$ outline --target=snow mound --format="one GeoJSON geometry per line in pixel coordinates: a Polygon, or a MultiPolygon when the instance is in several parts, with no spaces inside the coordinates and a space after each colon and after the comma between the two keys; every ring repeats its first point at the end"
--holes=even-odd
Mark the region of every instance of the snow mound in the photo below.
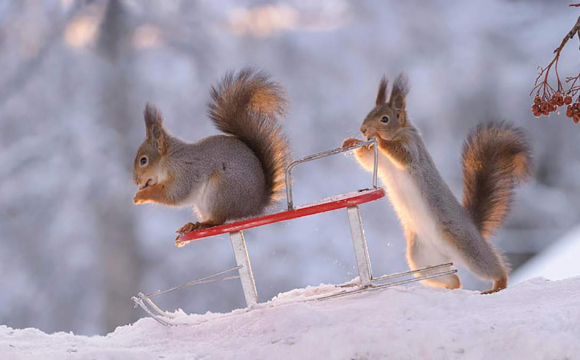
{"type": "Polygon", "coordinates": [[[580,226],[577,226],[562,238],[532,258],[515,271],[510,277],[510,281],[514,284],[525,280],[539,276],[545,277],[551,280],[559,280],[580,275],[580,263],[578,259],[580,256],[580,226]]]}
{"type": "Polygon", "coordinates": [[[580,277],[558,281],[535,278],[495,294],[485,296],[473,291],[433,289],[420,286],[399,287],[326,300],[305,301],[333,291],[334,287],[326,285],[291,291],[251,310],[239,310],[226,314],[182,315],[178,318],[189,324],[164,328],[152,319],[142,319],[132,325],[120,327],[106,336],[85,337],[66,333],[47,334],[35,329],[14,330],[0,325],[0,359],[108,359],[139,360],[160,359],[366,359],[580,359],[580,277]]]}

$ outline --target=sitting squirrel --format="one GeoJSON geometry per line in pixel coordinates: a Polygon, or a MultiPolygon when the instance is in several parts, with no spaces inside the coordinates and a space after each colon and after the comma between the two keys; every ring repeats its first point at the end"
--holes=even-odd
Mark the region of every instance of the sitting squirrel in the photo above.
{"type": "MultiPolygon", "coordinates": [[[[407,242],[407,260],[411,269],[415,269],[458,260],[478,277],[493,281],[493,289],[483,293],[492,293],[507,287],[509,269],[503,254],[490,243],[489,239],[505,218],[511,201],[513,190],[517,183],[530,177],[531,158],[530,147],[521,130],[502,122],[493,122],[479,125],[468,137],[463,147],[462,162],[464,183],[463,196],[463,207],[456,199],[440,175],[417,129],[410,121],[406,112],[407,78],[401,74],[395,80],[390,98],[387,103],[387,82],[384,76],[380,83],[374,109],[366,116],[360,129],[366,139],[376,138],[379,149],[379,177],[386,187],[388,195],[402,224],[407,242]]],[[[355,149],[355,158],[368,171],[373,171],[374,153],[368,146],[355,149]]],[[[426,284],[453,289],[461,287],[457,274],[424,280],[426,284]]],[[[362,140],[350,138],[343,142],[342,147],[354,146],[362,140]]]]}
{"type": "Polygon", "coordinates": [[[228,72],[217,87],[212,87],[211,94],[212,100],[208,105],[208,115],[218,129],[227,134],[207,137],[195,143],[187,143],[169,134],[163,127],[161,113],[154,106],[147,104],[144,111],[146,130],[146,139],[140,146],[135,157],[133,170],[134,182],[140,187],[134,197],[134,204],[157,203],[174,206],[192,206],[201,222],[187,224],[176,231],[182,233],[222,224],[228,220],[258,215],[276,199],[284,186],[284,173],[289,157],[288,141],[282,131],[276,117],[285,113],[286,103],[285,92],[281,86],[271,81],[269,75],[264,72],[246,68],[236,74],[228,72]]]}

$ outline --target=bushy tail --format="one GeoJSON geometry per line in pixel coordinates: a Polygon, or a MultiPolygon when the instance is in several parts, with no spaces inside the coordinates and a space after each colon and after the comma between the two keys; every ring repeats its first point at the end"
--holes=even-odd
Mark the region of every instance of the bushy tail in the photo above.
{"type": "Polygon", "coordinates": [[[262,164],[266,181],[266,203],[279,199],[280,193],[284,188],[284,172],[289,159],[289,144],[277,120],[277,116],[284,115],[287,103],[284,90],[281,86],[271,80],[267,73],[249,68],[244,68],[236,74],[228,72],[216,87],[212,87],[211,92],[212,101],[208,105],[208,114],[218,129],[225,133],[236,136],[246,144],[256,155],[262,164]]]}
{"type": "Polygon", "coordinates": [[[489,238],[502,223],[506,216],[512,200],[513,190],[518,183],[528,179],[531,174],[531,148],[522,130],[504,122],[491,122],[478,126],[468,137],[463,147],[462,162],[464,180],[463,199],[463,204],[471,216],[474,222],[481,232],[484,238],[489,238]]]}

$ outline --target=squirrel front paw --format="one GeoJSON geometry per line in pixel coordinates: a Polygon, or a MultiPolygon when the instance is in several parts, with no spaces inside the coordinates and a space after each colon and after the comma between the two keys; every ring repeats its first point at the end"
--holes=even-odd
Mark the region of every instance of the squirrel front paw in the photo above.
{"type": "Polygon", "coordinates": [[[133,198],[134,205],[135,204],[143,204],[147,203],[151,201],[150,196],[151,195],[146,192],[147,189],[143,189],[136,192],[133,198]]]}
{"type": "Polygon", "coordinates": [[[165,184],[158,183],[154,185],[148,186],[144,188],[137,191],[133,198],[134,204],[157,203],[172,205],[174,205],[174,201],[167,196],[167,189],[165,184]]]}
{"type": "Polygon", "coordinates": [[[142,192],[144,192],[141,190],[134,194],[133,200],[134,204],[143,204],[147,202],[148,202],[148,200],[142,192]]]}
{"type": "Polygon", "coordinates": [[[349,138],[349,139],[344,140],[341,146],[341,148],[344,148],[353,146],[358,144],[363,141],[358,139],[353,138],[349,138]]]}
{"type": "Polygon", "coordinates": [[[157,185],[153,185],[155,186],[149,186],[143,189],[138,190],[135,194],[133,198],[134,205],[135,204],[143,204],[151,202],[155,202],[155,200],[156,196],[160,189],[157,185]]]}

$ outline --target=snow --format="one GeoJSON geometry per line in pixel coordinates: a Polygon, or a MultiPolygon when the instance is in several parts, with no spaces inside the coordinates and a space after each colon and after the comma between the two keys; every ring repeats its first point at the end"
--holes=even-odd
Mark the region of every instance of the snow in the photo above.
{"type": "Polygon", "coordinates": [[[580,226],[577,226],[568,233],[562,238],[551,245],[545,250],[531,259],[515,271],[511,278],[511,282],[515,283],[535,277],[542,276],[551,280],[559,280],[567,278],[571,276],[580,276],[580,263],[578,260],[580,257],[580,226]]]}
{"type": "Polygon", "coordinates": [[[237,310],[227,314],[181,315],[177,318],[187,325],[164,327],[151,319],[142,319],[131,325],[120,327],[106,336],[85,337],[62,332],[49,335],[35,329],[14,330],[5,326],[0,326],[0,359],[20,360],[41,359],[121,359],[125,360],[174,359],[383,359],[580,359],[580,277],[557,281],[535,278],[491,295],[481,295],[475,291],[434,289],[417,284],[410,287],[398,287],[321,301],[315,297],[337,291],[333,285],[323,285],[284,293],[267,303],[260,304],[252,310],[237,310]]]}

